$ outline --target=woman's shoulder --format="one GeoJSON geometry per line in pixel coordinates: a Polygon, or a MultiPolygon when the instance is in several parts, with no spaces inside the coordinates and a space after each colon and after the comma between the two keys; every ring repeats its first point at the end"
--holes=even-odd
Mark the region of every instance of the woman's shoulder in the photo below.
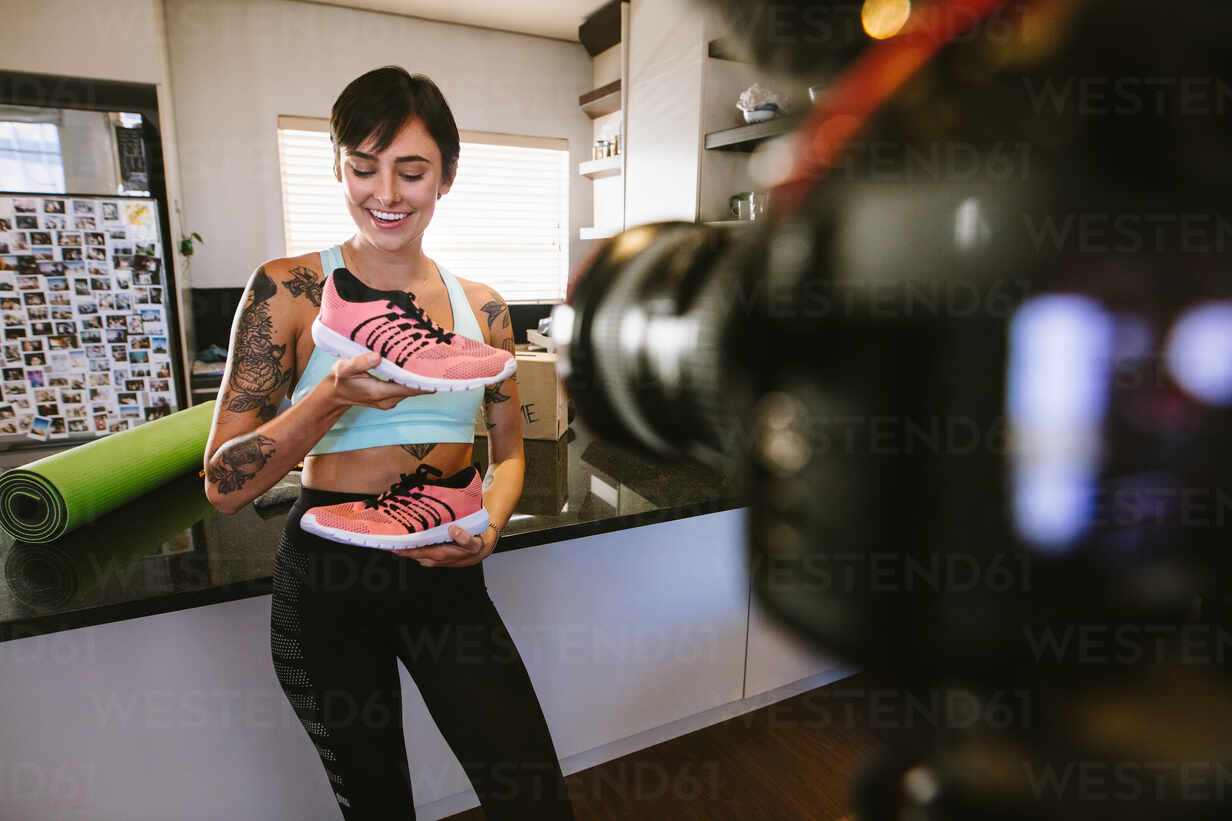
{"type": "Polygon", "coordinates": [[[301,302],[319,309],[324,278],[319,254],[315,252],[298,256],[277,258],[266,261],[257,271],[267,277],[274,288],[283,292],[297,303],[301,302]]]}
{"type": "Polygon", "coordinates": [[[484,283],[468,280],[454,275],[461,286],[474,313],[480,321],[488,342],[492,345],[492,331],[497,328],[507,328],[509,324],[507,304],[496,289],[484,283]]]}

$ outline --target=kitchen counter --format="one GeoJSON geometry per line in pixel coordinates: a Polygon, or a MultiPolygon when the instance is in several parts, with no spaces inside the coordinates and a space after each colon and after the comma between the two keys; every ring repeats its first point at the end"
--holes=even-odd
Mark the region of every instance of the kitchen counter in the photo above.
{"type": "MultiPolygon", "coordinates": [[[[199,477],[192,473],[48,545],[20,543],[0,530],[0,560],[4,566],[4,582],[0,587],[0,641],[184,609],[271,593],[271,574],[282,528],[298,488],[298,472],[293,472],[267,496],[284,500],[259,510],[252,503],[230,517],[219,513],[205,500],[199,477]]],[[[556,542],[739,507],[735,486],[727,478],[703,468],[656,459],[597,439],[576,420],[559,442],[525,441],[527,467],[523,495],[496,549],[502,554],[556,542]]],[[[486,439],[477,436],[473,459],[486,471],[486,439]]]]}

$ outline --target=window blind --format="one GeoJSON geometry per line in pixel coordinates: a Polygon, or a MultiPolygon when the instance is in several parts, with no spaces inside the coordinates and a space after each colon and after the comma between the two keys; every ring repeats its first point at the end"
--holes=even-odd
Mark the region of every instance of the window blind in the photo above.
{"type": "MultiPolygon", "coordinates": [[[[560,301],[568,278],[569,175],[567,141],[477,132],[463,132],[458,169],[451,191],[437,202],[435,214],[424,238],[424,252],[460,277],[489,284],[508,302],[560,301]]],[[[351,236],[356,230],[344,204],[342,186],[332,174],[332,149],[323,121],[281,117],[278,131],[287,255],[292,256],[326,248],[351,236]]]]}

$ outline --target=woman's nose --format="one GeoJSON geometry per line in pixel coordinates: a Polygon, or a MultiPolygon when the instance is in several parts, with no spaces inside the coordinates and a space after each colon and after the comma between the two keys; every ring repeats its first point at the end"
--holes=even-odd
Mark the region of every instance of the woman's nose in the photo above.
{"type": "Polygon", "coordinates": [[[382,173],[381,178],[378,200],[386,206],[392,205],[398,196],[397,192],[396,179],[394,173],[382,173]]]}

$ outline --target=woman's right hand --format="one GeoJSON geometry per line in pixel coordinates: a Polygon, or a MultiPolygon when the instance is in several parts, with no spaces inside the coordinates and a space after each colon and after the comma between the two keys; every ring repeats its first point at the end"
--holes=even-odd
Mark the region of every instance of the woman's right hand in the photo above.
{"type": "Polygon", "coordinates": [[[341,359],[333,364],[326,380],[331,386],[333,399],[344,406],[360,405],[385,410],[391,409],[407,397],[435,392],[410,388],[393,381],[385,381],[369,374],[368,370],[377,366],[382,358],[378,353],[370,351],[352,358],[341,359]]]}

